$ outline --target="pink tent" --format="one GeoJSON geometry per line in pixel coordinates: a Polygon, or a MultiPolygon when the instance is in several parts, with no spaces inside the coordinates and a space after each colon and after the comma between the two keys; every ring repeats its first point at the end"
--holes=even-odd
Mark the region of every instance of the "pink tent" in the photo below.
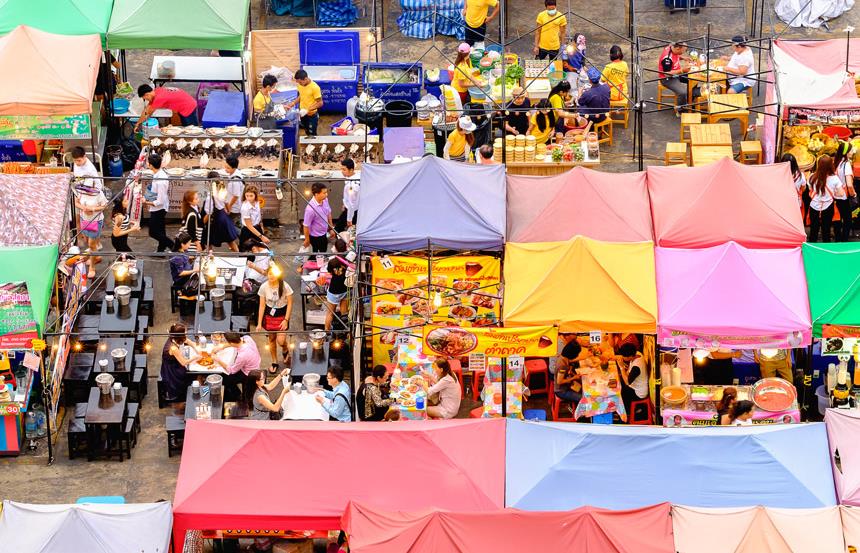
{"type": "Polygon", "coordinates": [[[355,553],[409,553],[467,552],[520,553],[528,551],[575,551],[579,553],[669,553],[675,552],[668,503],[633,510],[621,511],[585,507],[570,511],[541,512],[510,509],[478,513],[470,513],[427,510],[416,512],[382,510],[351,502],[343,520],[343,527],[349,535],[350,552],[355,553]]]}
{"type": "Polygon", "coordinates": [[[838,506],[813,509],[785,509],[760,507],[732,508],[702,508],[677,506],[672,507],[671,515],[676,553],[795,553],[799,552],[840,553],[845,551],[840,513],[838,506]]]}
{"type": "Polygon", "coordinates": [[[565,173],[549,177],[519,176],[507,175],[507,241],[512,242],[535,242],[566,241],[577,235],[608,242],[641,242],[653,240],[650,207],[645,182],[645,173],[608,173],[577,167],[565,173]]]}
{"type": "Polygon", "coordinates": [[[703,248],[733,241],[750,248],[780,248],[797,246],[807,240],[793,182],[788,164],[768,165],[743,165],[726,158],[718,162],[701,167],[672,167],[652,166],[647,169],[648,188],[652,209],[657,246],[680,248],[703,248]]]}
{"type": "Polygon", "coordinates": [[[850,48],[845,38],[819,41],[810,41],[778,40],[774,41],[772,52],[773,67],[775,71],[780,103],[786,106],[819,109],[860,109],[860,100],[857,96],[853,78],[846,74],[846,56],[848,56],[848,64],[847,71],[855,74],[860,72],[860,39],[851,39],[850,48]]]}
{"type": "Polygon", "coordinates": [[[837,495],[840,503],[847,505],[860,506],[860,443],[857,438],[860,433],[860,416],[853,410],[827,409],[825,419],[830,449],[830,455],[837,495]]]}
{"type": "Polygon", "coordinates": [[[860,508],[852,506],[841,505],[840,508],[843,530],[843,534],[846,547],[853,546],[856,550],[860,550],[860,508]]]}
{"type": "Polygon", "coordinates": [[[703,249],[655,248],[658,302],[658,338],[663,345],[674,347],[712,347],[715,342],[724,347],[747,349],[766,347],[787,348],[808,345],[811,340],[811,321],[801,248],[759,250],[749,249],[732,242],[703,249]]]}
{"type": "Polygon", "coordinates": [[[349,501],[372,502],[381,508],[413,510],[436,508],[469,511],[497,510],[504,507],[505,451],[505,422],[501,419],[413,421],[406,423],[351,423],[271,421],[188,421],[174,500],[174,550],[181,551],[187,529],[222,530],[238,528],[252,530],[336,530],[349,501]]]}

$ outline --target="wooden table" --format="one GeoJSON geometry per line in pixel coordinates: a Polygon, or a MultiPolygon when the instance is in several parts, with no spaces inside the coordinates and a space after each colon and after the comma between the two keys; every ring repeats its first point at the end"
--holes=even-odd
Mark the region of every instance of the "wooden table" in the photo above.
{"type": "Polygon", "coordinates": [[[725,157],[733,158],[732,146],[692,146],[692,167],[700,166],[709,164],[719,160],[725,157]]]}
{"type": "Polygon", "coordinates": [[[731,128],[729,124],[725,123],[718,123],[716,124],[706,124],[690,125],[690,140],[692,146],[731,146],[733,142],[731,134],[731,128]]]}
{"type": "Polygon", "coordinates": [[[557,175],[568,171],[577,166],[591,167],[592,168],[599,166],[600,162],[599,160],[588,160],[577,162],[508,162],[506,165],[507,173],[517,175],[550,176],[557,175]]]}
{"type": "Polygon", "coordinates": [[[209,391],[209,386],[200,386],[200,395],[195,399],[192,386],[188,386],[186,398],[185,417],[186,420],[196,420],[197,410],[197,405],[208,402],[211,406],[210,411],[211,419],[215,420],[219,420],[223,418],[223,395],[224,389],[222,384],[222,393],[217,396],[213,396],[209,391]]]}
{"type": "Polygon", "coordinates": [[[98,330],[105,333],[112,332],[131,334],[135,333],[137,322],[139,299],[132,297],[129,301],[127,308],[121,308],[117,297],[111,302],[104,300],[102,302],[100,318],[98,330]],[[108,310],[109,302],[113,304],[111,312],[108,310]]]}
{"type": "Polygon", "coordinates": [[[748,107],[749,109],[748,99],[746,94],[717,94],[709,96],[708,111],[708,123],[715,123],[721,120],[728,119],[738,119],[742,126],[743,137],[746,137],[749,115],[748,107]]]}
{"type": "MultiPolygon", "coordinates": [[[[110,442],[118,439],[123,430],[122,426],[125,419],[127,407],[128,387],[123,387],[120,391],[120,400],[115,400],[114,389],[102,401],[102,395],[98,387],[92,387],[90,390],[85,418],[85,422],[87,433],[88,460],[92,460],[97,456],[104,454],[110,455],[118,452],[110,450],[110,442]],[[106,440],[102,439],[101,430],[106,429],[106,440]],[[108,447],[100,447],[105,443],[108,447]]],[[[117,446],[121,461],[123,457],[121,450],[117,446]]]]}
{"type": "Polygon", "coordinates": [[[719,70],[719,66],[724,67],[724,64],[720,64],[717,62],[711,64],[710,70],[692,70],[686,74],[688,78],[688,102],[692,103],[693,99],[693,90],[695,86],[702,85],[707,85],[713,83],[722,84],[724,91],[729,77],[727,74],[719,70]]]}
{"type": "Polygon", "coordinates": [[[223,318],[219,319],[215,318],[213,303],[211,300],[203,301],[202,310],[199,305],[195,309],[195,315],[194,332],[197,334],[207,334],[227,332],[231,330],[231,323],[232,307],[231,302],[223,301],[223,318]]]}

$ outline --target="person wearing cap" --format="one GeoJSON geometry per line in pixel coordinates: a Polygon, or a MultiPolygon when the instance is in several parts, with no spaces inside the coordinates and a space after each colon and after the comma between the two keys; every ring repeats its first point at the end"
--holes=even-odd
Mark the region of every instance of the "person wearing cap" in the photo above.
{"type": "Polygon", "coordinates": [[[752,87],[754,81],[748,76],[755,72],[754,59],[752,51],[746,44],[746,38],[740,35],[732,37],[732,44],[734,52],[730,58],[722,57],[728,60],[723,72],[737,76],[729,80],[729,86],[726,93],[741,93],[752,87]]]}
{"type": "Polygon", "coordinates": [[[474,138],[473,133],[477,128],[474,122],[467,116],[463,116],[458,119],[457,127],[449,134],[443,150],[443,158],[455,161],[467,161],[470,155],[471,150],[474,146],[474,138]]]}
{"type": "Polygon", "coordinates": [[[538,60],[548,59],[553,60],[558,57],[561,45],[566,33],[567,21],[565,15],[559,13],[557,9],[557,0],[545,0],[545,9],[538,14],[536,20],[538,26],[535,36],[533,52],[538,60]]]}
{"type": "Polygon", "coordinates": [[[485,38],[487,23],[496,17],[499,12],[499,7],[498,0],[466,0],[463,14],[465,25],[465,43],[472,47],[477,42],[483,42],[485,38]],[[493,8],[492,12],[488,16],[488,8],[493,8]]]}
{"type": "MultiPolygon", "coordinates": [[[[687,62],[687,58],[683,55],[688,45],[682,42],[674,42],[663,49],[658,61],[660,83],[665,87],[674,92],[677,98],[677,105],[675,108],[675,113],[678,117],[682,108],[687,105],[689,100],[687,90],[687,78],[685,74],[688,68],[682,65],[682,61],[687,62]]],[[[698,87],[693,88],[693,96],[697,95],[698,87]]]]}
{"type": "Polygon", "coordinates": [[[601,78],[601,72],[594,67],[590,67],[587,72],[591,87],[583,92],[580,96],[578,102],[581,114],[594,124],[599,123],[605,120],[610,107],[610,101],[611,91],[608,85],[600,82],[601,78]]]}
{"type": "Polygon", "coordinates": [[[514,135],[526,134],[529,128],[531,103],[527,94],[521,86],[515,86],[512,91],[512,99],[506,110],[503,123],[505,132],[514,135]]]}
{"type": "Polygon", "coordinates": [[[473,78],[473,68],[470,57],[471,47],[466,43],[461,43],[458,48],[458,52],[454,65],[454,70],[451,85],[459,94],[462,104],[465,105],[469,100],[469,94],[468,89],[474,85],[473,78]]]}

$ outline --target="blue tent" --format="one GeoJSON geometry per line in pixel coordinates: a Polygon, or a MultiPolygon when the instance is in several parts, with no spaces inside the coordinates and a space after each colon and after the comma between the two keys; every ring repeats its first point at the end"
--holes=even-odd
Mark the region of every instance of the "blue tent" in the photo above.
{"type": "Polygon", "coordinates": [[[733,507],[755,505],[788,508],[810,508],[836,505],[836,498],[825,427],[823,423],[741,427],[693,428],[670,428],[508,421],[506,451],[506,506],[526,510],[566,510],[588,505],[613,509],[632,509],[663,502],[704,507],[733,507]]]}
{"type": "Polygon", "coordinates": [[[432,156],[415,161],[391,165],[367,164],[362,165],[359,214],[357,224],[357,239],[361,247],[391,251],[419,249],[431,246],[456,250],[501,249],[504,243],[506,224],[506,195],[505,170],[503,165],[477,165],[448,161],[432,156]]]}

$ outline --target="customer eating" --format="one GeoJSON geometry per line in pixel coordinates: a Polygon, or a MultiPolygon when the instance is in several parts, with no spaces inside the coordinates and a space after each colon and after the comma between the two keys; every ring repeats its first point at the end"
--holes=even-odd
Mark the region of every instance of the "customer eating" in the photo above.
{"type": "Polygon", "coordinates": [[[228,332],[224,334],[225,342],[214,348],[211,355],[214,362],[228,373],[224,379],[225,391],[225,399],[229,400],[238,398],[238,384],[252,371],[260,368],[261,356],[258,347],[250,335],[243,336],[235,332],[228,332]],[[231,364],[225,363],[216,353],[230,347],[236,348],[236,356],[231,364]]]}
{"type": "Polygon", "coordinates": [[[747,46],[745,37],[739,35],[732,38],[732,45],[734,51],[723,70],[725,72],[736,77],[729,80],[729,86],[727,90],[729,94],[741,93],[751,88],[754,82],[750,75],[755,73],[754,58],[751,49],[747,46]]]}
{"type": "Polygon", "coordinates": [[[192,342],[187,338],[187,327],[179,322],[170,326],[169,335],[162,352],[162,363],[160,372],[161,380],[161,387],[166,402],[177,402],[182,400],[190,380],[187,373],[187,368],[199,358],[192,342]],[[186,357],[182,350],[185,345],[191,346],[193,353],[191,357],[186,357]]]}
{"type": "Polygon", "coordinates": [[[461,389],[456,376],[452,371],[447,359],[437,358],[432,365],[432,373],[424,375],[433,383],[430,387],[425,380],[423,385],[429,401],[433,404],[427,406],[427,415],[433,419],[450,419],[456,417],[460,407],[461,397],[461,389]]]}
{"type": "Polygon", "coordinates": [[[348,384],[343,380],[344,376],[344,372],[342,368],[338,366],[330,366],[327,372],[327,381],[332,390],[323,390],[323,395],[317,395],[316,399],[333,420],[344,422],[350,422],[352,419],[350,397],[351,393],[348,384]]]}
{"type": "Polygon", "coordinates": [[[243,402],[249,414],[248,418],[252,420],[263,420],[280,419],[281,406],[288,391],[288,387],[283,387],[276,402],[272,402],[269,395],[282,381],[282,377],[288,375],[289,369],[284,369],[279,376],[267,384],[262,370],[253,370],[247,375],[243,388],[243,402]]]}

